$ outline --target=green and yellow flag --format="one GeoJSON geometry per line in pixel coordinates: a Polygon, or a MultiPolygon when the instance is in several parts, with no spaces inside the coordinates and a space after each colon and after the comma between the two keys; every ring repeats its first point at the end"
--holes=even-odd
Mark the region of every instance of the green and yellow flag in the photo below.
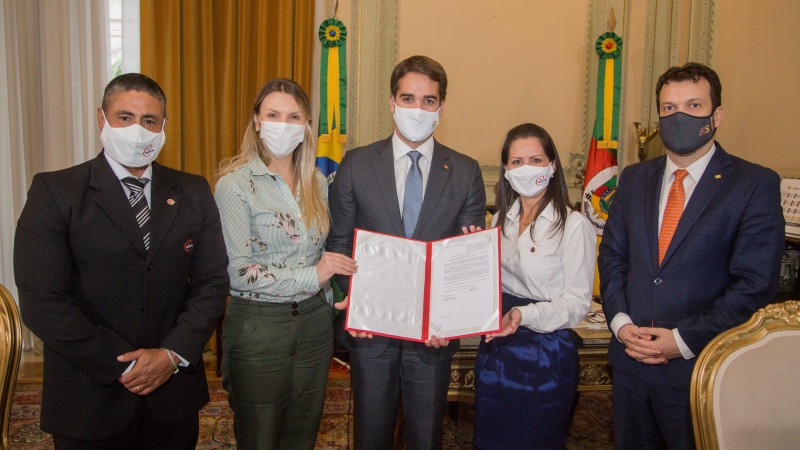
{"type": "Polygon", "coordinates": [[[347,87],[346,50],[345,42],[347,31],[343,23],[336,18],[329,18],[322,22],[319,29],[319,38],[322,43],[320,82],[320,114],[318,130],[318,147],[316,163],[324,175],[331,182],[342,158],[342,146],[346,141],[346,109],[347,87]]]}

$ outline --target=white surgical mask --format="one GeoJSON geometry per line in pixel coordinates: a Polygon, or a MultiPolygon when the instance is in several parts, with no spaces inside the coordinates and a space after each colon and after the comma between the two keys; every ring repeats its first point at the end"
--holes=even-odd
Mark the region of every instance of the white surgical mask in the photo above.
{"type": "Polygon", "coordinates": [[[393,116],[395,124],[402,136],[412,142],[420,142],[431,136],[439,121],[439,110],[431,112],[416,108],[402,108],[395,104],[393,116]]]}
{"type": "Polygon", "coordinates": [[[271,156],[278,159],[282,159],[291,154],[304,139],[305,131],[305,125],[280,122],[269,122],[261,121],[260,136],[264,142],[271,156]]]}
{"type": "Polygon", "coordinates": [[[137,123],[126,127],[112,127],[108,122],[103,111],[105,123],[102,129],[100,137],[106,154],[123,166],[136,168],[146,166],[156,159],[165,142],[165,128],[166,118],[162,124],[162,130],[157,133],[149,131],[137,123]]]}
{"type": "Polygon", "coordinates": [[[536,196],[546,189],[554,173],[552,162],[546,166],[534,166],[526,165],[510,170],[505,170],[505,177],[509,182],[514,190],[522,197],[532,197],[536,196]]]}

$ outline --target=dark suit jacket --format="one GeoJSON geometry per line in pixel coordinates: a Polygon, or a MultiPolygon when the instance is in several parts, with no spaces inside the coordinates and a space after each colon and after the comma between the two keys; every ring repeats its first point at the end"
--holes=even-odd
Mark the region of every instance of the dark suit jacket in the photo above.
{"type": "Polygon", "coordinates": [[[22,317],[26,325],[45,343],[41,427],[46,432],[81,439],[105,439],[121,433],[131,420],[140,397],[128,391],[116,380],[130,364],[115,361],[118,355],[141,348],[169,348],[192,364],[145,398],[153,417],[166,424],[187,418],[205,404],[209,398],[201,352],[223,310],[228,288],[227,261],[218,210],[206,181],[201,177],[169,169],[154,163],[151,196],[151,246],[148,253],[143,246],[142,235],[122,187],[102,153],[97,158],[72,168],[35,175],[16,231],[14,260],[22,317]]]}
{"type": "MultiPolygon", "coordinates": [[[[628,313],[635,325],[649,325],[652,319],[667,329],[677,327],[680,336],[696,356],[716,335],[747,320],[755,310],[773,301],[778,288],[779,268],[784,241],[784,223],[780,202],[780,179],[774,171],[730,155],[717,143],[716,150],[687,205],[662,263],[658,265],[659,206],[666,156],[628,167],[621,175],[618,188],[605,226],[598,259],[604,312],[610,322],[617,313],[628,313]]],[[[689,360],[678,358],[663,366],[663,374],[674,385],[688,390],[696,358],[689,360]]],[[[625,354],[623,345],[612,338],[609,350],[609,360],[616,369],[636,375],[644,366],[625,354]]]]}
{"type": "MultiPolygon", "coordinates": [[[[326,249],[351,256],[355,228],[399,236],[404,236],[401,214],[397,197],[392,140],[391,136],[384,140],[346,152],[330,189],[331,228],[326,244],[326,249]]],[[[461,227],[472,225],[485,227],[485,190],[478,162],[435,141],[430,169],[418,222],[412,238],[424,241],[431,241],[461,234],[461,227]]],[[[386,347],[389,338],[376,336],[372,339],[354,339],[347,333],[340,333],[345,347],[351,351],[374,357],[380,355],[386,347]]],[[[424,360],[437,360],[448,356],[458,349],[458,340],[450,343],[449,350],[428,348],[421,344],[416,345],[424,360]]],[[[344,292],[349,292],[349,277],[338,277],[337,281],[344,292]]]]}

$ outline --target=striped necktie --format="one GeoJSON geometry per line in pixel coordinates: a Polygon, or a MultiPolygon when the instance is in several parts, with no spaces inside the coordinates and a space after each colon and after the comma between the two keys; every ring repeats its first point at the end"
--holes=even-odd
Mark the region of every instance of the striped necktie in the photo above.
{"type": "Polygon", "coordinates": [[[660,265],[665,255],[683,212],[684,208],[685,196],[683,181],[688,173],[685,169],[678,169],[674,172],[675,178],[670,189],[664,213],[658,242],[659,244],[659,250],[658,261],[660,265]]]}
{"type": "Polygon", "coordinates": [[[137,222],[142,232],[144,245],[147,250],[149,250],[150,242],[150,212],[146,198],[144,194],[144,188],[150,179],[144,178],[127,177],[121,180],[130,190],[129,202],[134,211],[137,222]]]}
{"type": "Polygon", "coordinates": [[[409,169],[405,184],[403,203],[403,215],[402,220],[404,229],[405,237],[410,237],[412,236],[418,220],[422,201],[422,177],[421,170],[418,163],[422,154],[418,151],[414,150],[407,153],[411,161],[411,165],[409,169]]]}

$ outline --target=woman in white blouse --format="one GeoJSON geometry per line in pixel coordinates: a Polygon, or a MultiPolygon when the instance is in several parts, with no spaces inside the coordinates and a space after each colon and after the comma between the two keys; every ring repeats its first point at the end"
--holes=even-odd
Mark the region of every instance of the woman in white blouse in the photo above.
{"type": "Polygon", "coordinates": [[[565,179],[555,145],[547,130],[527,122],[508,131],[501,155],[502,167],[498,186],[494,224],[501,227],[503,312],[501,332],[486,335],[479,348],[477,362],[475,445],[482,449],[561,449],[565,447],[571,412],[577,389],[578,377],[577,342],[570,329],[584,317],[590,306],[595,268],[596,238],[590,221],[570,206],[565,179]]]}
{"type": "Polygon", "coordinates": [[[215,194],[220,212],[229,261],[230,301],[223,326],[223,385],[229,395],[229,402],[234,414],[234,430],[239,449],[270,448],[313,449],[321,419],[333,340],[333,313],[323,289],[333,274],[351,275],[356,269],[353,259],[340,254],[322,252],[329,227],[326,178],[315,168],[316,151],[310,123],[310,108],[307,96],[297,84],[288,79],[274,79],[263,86],[255,99],[239,154],[223,163],[215,194]]]}

